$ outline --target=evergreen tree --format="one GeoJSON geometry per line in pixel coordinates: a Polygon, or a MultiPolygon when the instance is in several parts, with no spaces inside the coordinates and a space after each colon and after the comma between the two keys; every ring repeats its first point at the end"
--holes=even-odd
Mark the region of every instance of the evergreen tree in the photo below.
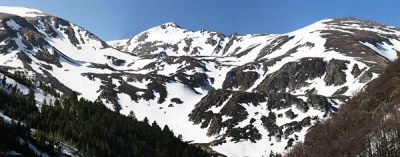
{"type": "Polygon", "coordinates": [[[7,80],[6,76],[3,76],[2,81],[2,85],[5,86],[6,84],[6,78],[7,80]]]}
{"type": "Polygon", "coordinates": [[[128,116],[130,118],[134,120],[136,120],[136,118],[135,113],[131,110],[128,116]]]}
{"type": "Polygon", "coordinates": [[[149,121],[146,116],[143,121],[144,123],[149,124],[149,121]]]}

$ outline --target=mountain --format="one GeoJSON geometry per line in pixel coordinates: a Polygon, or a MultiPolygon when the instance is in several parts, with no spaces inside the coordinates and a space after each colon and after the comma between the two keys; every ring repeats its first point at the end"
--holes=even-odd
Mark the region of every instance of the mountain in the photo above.
{"type": "MultiPolygon", "coordinates": [[[[195,31],[187,30],[171,22],[151,28],[127,39],[105,42],[90,32],[66,20],[33,9],[2,7],[0,12],[0,66],[9,73],[18,73],[25,76],[37,86],[43,84],[53,89],[56,94],[69,95],[75,91],[83,98],[93,101],[101,102],[110,109],[125,115],[132,113],[140,120],[145,118],[151,121],[155,121],[161,126],[167,125],[177,135],[181,135],[183,140],[210,150],[229,156],[260,156],[272,153],[285,153],[294,144],[302,140],[310,127],[335,113],[341,105],[366,86],[368,82],[378,77],[389,63],[397,58],[400,51],[400,29],[371,21],[352,18],[334,18],[321,20],[301,29],[285,34],[233,34],[228,36],[221,33],[203,30],[195,31]]],[[[35,92],[38,107],[45,100],[50,103],[54,98],[41,92],[35,92]]],[[[29,92],[20,87],[25,95],[29,92]]]]}
{"type": "MultiPolygon", "coordinates": [[[[205,73],[210,79],[208,84],[213,88],[199,100],[189,115],[189,120],[207,130],[206,134],[215,137],[211,143],[212,148],[229,156],[239,156],[243,155],[258,156],[270,153],[271,150],[283,152],[295,142],[302,139],[308,128],[334,111],[345,101],[360,90],[371,80],[377,77],[388,63],[396,59],[399,51],[399,29],[369,21],[352,18],[324,19],[302,29],[282,35],[269,34],[243,35],[234,34],[228,37],[219,33],[201,30],[196,32],[185,30],[169,23],[154,27],[130,38],[118,41],[112,41],[108,43],[120,50],[140,56],[164,52],[171,58],[186,55],[199,60],[206,65],[205,73]],[[176,32],[177,36],[170,37],[169,32],[176,32]],[[196,47],[207,47],[201,49],[196,47]]],[[[157,62],[152,72],[165,75],[162,71],[171,69],[168,63],[157,62]]],[[[169,75],[175,77],[176,72],[169,75]]]]}
{"type": "Polygon", "coordinates": [[[108,44],[84,29],[59,17],[52,16],[34,9],[14,7],[0,7],[0,76],[1,80],[0,87],[0,155],[49,156],[199,156],[209,156],[212,155],[199,148],[182,141],[166,126],[162,125],[162,129],[155,121],[150,126],[148,120],[141,122],[137,120],[133,112],[126,116],[108,109],[100,100],[99,95],[112,88],[103,89],[101,80],[90,79],[89,73],[98,73],[102,75],[110,75],[114,73],[126,73],[121,70],[127,67],[121,58],[138,59],[138,58],[111,48],[108,44]],[[97,91],[101,87],[101,92],[97,91]]]}

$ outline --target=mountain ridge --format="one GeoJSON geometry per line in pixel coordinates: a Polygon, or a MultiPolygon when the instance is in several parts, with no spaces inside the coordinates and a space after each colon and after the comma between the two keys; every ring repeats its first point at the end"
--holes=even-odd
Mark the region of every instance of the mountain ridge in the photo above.
{"type": "MultiPolygon", "coordinates": [[[[0,34],[0,65],[10,72],[20,72],[33,80],[41,82],[53,88],[60,94],[67,94],[76,91],[84,98],[94,101],[99,101],[112,110],[127,115],[132,111],[138,119],[146,118],[161,125],[167,125],[177,134],[181,134],[184,140],[203,145],[228,156],[258,156],[284,152],[298,141],[302,141],[308,129],[317,122],[329,116],[370,81],[377,78],[387,64],[399,56],[400,46],[400,31],[396,28],[367,21],[349,18],[325,19],[298,30],[283,34],[233,34],[229,36],[217,32],[201,30],[197,31],[189,31],[169,22],[149,29],[122,41],[118,45],[108,44],[90,32],[70,22],[54,16],[46,16],[23,18],[5,16],[1,17],[0,34]]],[[[38,107],[45,100],[52,98],[38,94],[42,100],[37,100],[38,107]]]]}

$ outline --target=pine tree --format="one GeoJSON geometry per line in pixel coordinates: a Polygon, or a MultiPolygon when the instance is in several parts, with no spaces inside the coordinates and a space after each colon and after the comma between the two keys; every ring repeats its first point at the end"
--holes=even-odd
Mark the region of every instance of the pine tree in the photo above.
{"type": "Polygon", "coordinates": [[[144,123],[149,124],[149,121],[146,116],[143,121],[144,123]]]}
{"type": "Polygon", "coordinates": [[[136,120],[136,117],[134,112],[132,111],[134,110],[131,110],[128,116],[130,118],[134,120],[136,120]]]}
{"type": "Polygon", "coordinates": [[[7,80],[6,76],[3,76],[2,81],[3,88],[6,84],[6,78],[7,80]]]}

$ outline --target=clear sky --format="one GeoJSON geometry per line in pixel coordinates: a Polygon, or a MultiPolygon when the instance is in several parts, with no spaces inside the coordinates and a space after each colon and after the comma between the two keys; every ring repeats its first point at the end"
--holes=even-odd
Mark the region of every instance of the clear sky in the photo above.
{"type": "Polygon", "coordinates": [[[41,10],[47,13],[61,17],[85,28],[98,36],[104,40],[109,40],[127,38],[150,28],[166,22],[174,22],[184,28],[195,31],[201,29],[217,31],[229,35],[235,32],[240,34],[253,33],[286,33],[300,28],[322,19],[332,17],[354,17],[371,20],[390,25],[400,27],[400,0],[285,0],[0,0],[0,5],[9,6],[20,6],[33,8],[41,10]]]}

